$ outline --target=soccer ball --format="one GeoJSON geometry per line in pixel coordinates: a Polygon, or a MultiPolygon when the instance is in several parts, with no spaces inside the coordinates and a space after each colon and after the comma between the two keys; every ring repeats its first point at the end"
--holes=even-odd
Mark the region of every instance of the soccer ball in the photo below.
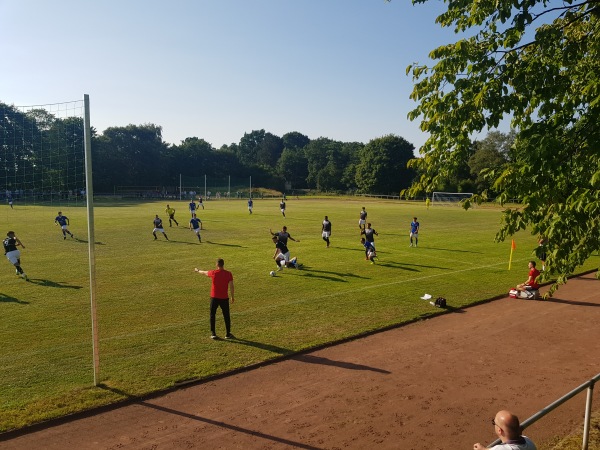
{"type": "Polygon", "coordinates": [[[275,275],[276,277],[276,272],[275,271],[271,271],[270,274],[270,276],[274,277],[275,275]]]}

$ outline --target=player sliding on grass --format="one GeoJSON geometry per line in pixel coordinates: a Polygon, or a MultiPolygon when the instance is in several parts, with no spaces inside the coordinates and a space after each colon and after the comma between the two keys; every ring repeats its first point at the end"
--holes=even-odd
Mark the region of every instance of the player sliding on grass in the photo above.
{"type": "Polygon", "coordinates": [[[372,243],[368,241],[366,241],[364,237],[362,238],[361,239],[361,243],[365,249],[365,259],[370,261],[372,265],[373,264],[376,257],[375,250],[372,243]]]}
{"type": "Polygon", "coordinates": [[[69,234],[74,239],[74,235],[68,230],[67,226],[69,225],[69,221],[68,217],[64,216],[63,216],[61,210],[60,212],[59,210],[58,215],[55,219],[55,223],[56,225],[60,225],[62,230],[63,235],[63,239],[67,240],[66,239],[66,234],[69,234]]]}
{"type": "Polygon", "coordinates": [[[28,279],[22,268],[20,264],[20,252],[16,247],[21,246],[24,250],[25,248],[21,242],[15,235],[14,231],[9,231],[7,234],[7,238],[4,239],[3,243],[5,254],[8,260],[15,266],[16,270],[16,275],[20,276],[26,280],[28,279]]]}

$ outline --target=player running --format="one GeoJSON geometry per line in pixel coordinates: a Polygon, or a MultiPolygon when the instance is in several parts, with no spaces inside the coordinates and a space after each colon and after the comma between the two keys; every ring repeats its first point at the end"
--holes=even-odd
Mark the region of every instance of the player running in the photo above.
{"type": "Polygon", "coordinates": [[[6,238],[4,239],[3,243],[5,254],[8,260],[15,266],[16,270],[16,275],[21,277],[26,280],[28,280],[27,276],[24,272],[20,264],[20,250],[16,247],[21,246],[24,250],[25,248],[22,243],[15,235],[14,231],[9,231],[6,238]]]}
{"type": "Polygon", "coordinates": [[[253,202],[252,198],[249,198],[247,204],[248,204],[248,208],[249,214],[252,214],[253,212],[253,202]]]}
{"type": "Polygon", "coordinates": [[[371,223],[368,223],[365,229],[361,231],[361,235],[364,235],[366,242],[370,243],[373,249],[374,256],[376,257],[376,250],[374,242],[374,235],[378,235],[377,231],[375,230],[371,227],[371,223]]]}
{"type": "Polygon", "coordinates": [[[269,229],[271,235],[275,237],[281,241],[287,246],[288,239],[290,239],[294,241],[299,243],[300,241],[293,238],[287,231],[287,227],[283,226],[281,231],[273,233],[271,229],[269,229]]]}
{"type": "Polygon", "coordinates": [[[202,224],[201,220],[197,217],[194,213],[189,223],[189,229],[193,231],[197,235],[199,243],[200,242],[202,242],[200,232],[202,228],[202,224]]]}
{"type": "Polygon", "coordinates": [[[196,209],[197,207],[195,202],[194,202],[193,198],[192,198],[189,204],[189,210],[192,216],[192,218],[196,211],[196,209]]]}
{"type": "Polygon", "coordinates": [[[158,231],[162,233],[167,241],[169,240],[164,230],[162,220],[158,217],[160,216],[156,215],[154,221],[153,219],[153,224],[154,228],[152,233],[154,237],[154,240],[157,240],[157,237],[156,232],[158,231]]]}
{"type": "Polygon", "coordinates": [[[171,208],[167,203],[165,211],[166,213],[169,217],[169,224],[171,228],[172,226],[172,222],[175,222],[177,227],[178,225],[178,223],[176,219],[174,218],[175,210],[174,208],[171,208]]]}
{"type": "Polygon", "coordinates": [[[63,216],[61,211],[59,211],[57,216],[54,221],[56,225],[60,225],[62,230],[63,235],[63,239],[66,240],[66,235],[69,234],[74,239],[74,235],[68,230],[69,221],[68,217],[64,216],[63,216]]]}
{"type": "Polygon", "coordinates": [[[327,216],[326,215],[322,223],[322,239],[326,242],[327,246],[328,249],[330,245],[330,241],[329,238],[331,234],[331,231],[332,225],[327,216]]]}
{"type": "Polygon", "coordinates": [[[282,199],[279,206],[280,208],[280,210],[284,218],[286,217],[285,214],[286,204],[284,200],[282,199]]]}

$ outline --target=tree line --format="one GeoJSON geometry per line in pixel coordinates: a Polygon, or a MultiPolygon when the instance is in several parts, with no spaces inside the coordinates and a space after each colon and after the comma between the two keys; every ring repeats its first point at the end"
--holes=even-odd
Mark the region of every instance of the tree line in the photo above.
{"type": "MultiPolygon", "coordinates": [[[[92,156],[95,193],[112,192],[116,186],[177,187],[180,177],[217,177],[252,178],[255,186],[285,191],[286,185],[294,190],[307,189],[321,192],[396,195],[410,186],[419,172],[406,166],[415,157],[414,146],[403,138],[392,134],[373,139],[367,143],[338,141],[323,137],[312,139],[299,132],[289,132],[280,137],[262,129],[245,133],[238,142],[216,149],[204,139],[196,137],[185,138],[180,144],[167,144],[162,137],[162,128],[154,123],[108,128],[101,133],[92,128],[92,156]]],[[[41,108],[24,112],[0,102],[0,140],[3,150],[0,163],[6,189],[20,189],[24,186],[64,190],[82,188],[68,184],[81,183],[81,177],[69,176],[68,171],[83,174],[84,164],[81,157],[75,157],[83,145],[83,119],[75,117],[60,119],[41,108]]],[[[490,187],[481,174],[484,168],[496,168],[510,160],[511,134],[492,132],[483,141],[473,141],[472,150],[463,161],[459,172],[440,181],[437,190],[465,192],[479,192],[490,187]]]]}

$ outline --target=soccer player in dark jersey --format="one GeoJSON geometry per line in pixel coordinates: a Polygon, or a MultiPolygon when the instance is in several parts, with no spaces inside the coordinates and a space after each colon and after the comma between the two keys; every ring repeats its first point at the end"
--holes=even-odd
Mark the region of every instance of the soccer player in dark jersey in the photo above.
{"type": "Polygon", "coordinates": [[[201,206],[204,211],[204,207],[203,198],[204,197],[200,196],[198,198],[198,210],[201,206]]]}
{"type": "Polygon", "coordinates": [[[371,243],[375,255],[376,257],[376,251],[374,241],[374,235],[378,235],[377,231],[375,230],[371,227],[371,223],[368,223],[365,229],[361,231],[361,235],[364,235],[366,241],[371,243]]]}
{"type": "Polygon", "coordinates": [[[327,216],[326,215],[322,223],[322,239],[326,242],[327,246],[328,249],[330,245],[330,242],[329,237],[330,239],[332,225],[327,216]]]}
{"type": "Polygon", "coordinates": [[[272,240],[275,245],[276,249],[273,258],[278,268],[278,271],[283,270],[284,267],[288,267],[299,268],[300,265],[297,262],[297,257],[290,259],[290,254],[289,250],[284,242],[279,239],[276,235],[272,236],[272,240]]]}
{"type": "Polygon", "coordinates": [[[154,228],[152,233],[154,237],[154,240],[157,240],[157,236],[156,233],[157,231],[161,232],[164,236],[166,240],[169,240],[164,230],[162,222],[158,215],[156,215],[154,221],[153,219],[153,224],[154,228]]]}
{"type": "Polygon", "coordinates": [[[284,218],[286,217],[285,214],[286,204],[284,200],[283,199],[280,203],[280,209],[282,214],[284,218]]]}
{"type": "Polygon", "coordinates": [[[5,254],[8,260],[15,266],[16,270],[16,275],[20,276],[26,280],[28,279],[22,268],[20,264],[20,252],[17,247],[25,248],[21,241],[16,237],[14,231],[9,231],[6,238],[4,239],[3,243],[5,254]]]}
{"type": "Polygon", "coordinates": [[[367,216],[367,213],[364,206],[360,212],[359,221],[359,228],[361,231],[364,230],[367,216]]]}
{"type": "Polygon", "coordinates": [[[66,239],[66,235],[69,234],[74,239],[74,235],[68,230],[69,221],[68,217],[64,216],[63,216],[61,211],[59,211],[58,214],[55,219],[55,223],[56,225],[60,225],[62,230],[63,235],[63,239],[66,239]]]}
{"type": "Polygon", "coordinates": [[[197,218],[196,214],[193,214],[192,218],[189,223],[189,229],[193,231],[197,236],[200,243],[201,241],[201,237],[200,233],[201,229],[201,219],[197,218]]]}
{"type": "Polygon", "coordinates": [[[253,202],[252,198],[249,198],[247,204],[248,204],[248,208],[249,214],[252,214],[253,212],[253,202]]]}
{"type": "Polygon", "coordinates": [[[299,243],[300,241],[293,238],[287,231],[287,227],[283,226],[281,231],[273,233],[271,229],[270,228],[270,233],[274,236],[281,240],[286,246],[289,238],[290,239],[294,241],[299,243]]]}
{"type": "Polygon", "coordinates": [[[178,223],[176,219],[174,218],[175,210],[174,208],[171,208],[167,203],[165,211],[168,214],[169,218],[169,224],[171,228],[172,226],[172,222],[175,222],[177,227],[178,225],[178,223]]]}

